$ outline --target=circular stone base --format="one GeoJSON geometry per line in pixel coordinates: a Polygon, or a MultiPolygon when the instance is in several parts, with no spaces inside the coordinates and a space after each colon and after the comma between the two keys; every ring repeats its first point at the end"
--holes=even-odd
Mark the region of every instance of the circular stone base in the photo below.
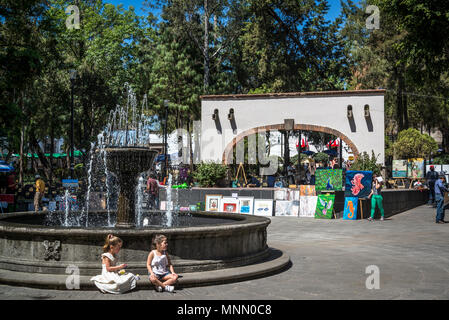
{"type": "MultiPolygon", "coordinates": [[[[180,273],[176,287],[184,288],[228,283],[264,277],[280,272],[288,268],[291,264],[289,256],[279,250],[273,248],[269,248],[269,256],[263,261],[256,264],[232,268],[200,272],[184,273],[180,273]]],[[[22,272],[3,270],[0,269],[0,283],[4,284],[39,288],[65,290],[74,289],[73,275],[69,274],[65,275],[45,274],[22,272]]],[[[79,288],[75,287],[75,289],[86,290],[95,290],[97,289],[94,283],[90,281],[91,276],[79,276],[79,288]]],[[[140,279],[137,283],[137,289],[154,289],[153,285],[149,282],[147,274],[142,274],[140,279]]],[[[101,273],[100,267],[97,273],[101,273]]]]}

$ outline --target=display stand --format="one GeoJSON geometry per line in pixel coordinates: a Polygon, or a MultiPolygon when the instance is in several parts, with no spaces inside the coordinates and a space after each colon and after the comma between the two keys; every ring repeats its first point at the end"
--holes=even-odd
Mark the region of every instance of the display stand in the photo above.
{"type": "Polygon", "coordinates": [[[240,184],[239,181],[239,176],[240,170],[241,170],[245,183],[244,187],[245,186],[248,184],[244,168],[243,163],[240,163],[236,174],[235,180],[234,180],[238,186],[240,184]]]}
{"type": "Polygon", "coordinates": [[[400,189],[405,189],[406,187],[406,186],[405,182],[408,181],[408,178],[393,178],[394,180],[393,188],[400,189]]]}

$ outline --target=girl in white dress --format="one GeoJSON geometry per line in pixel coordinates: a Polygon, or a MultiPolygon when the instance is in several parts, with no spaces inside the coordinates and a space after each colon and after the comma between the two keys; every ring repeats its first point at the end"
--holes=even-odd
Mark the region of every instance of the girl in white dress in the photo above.
{"type": "Polygon", "coordinates": [[[102,293],[120,294],[131,290],[136,287],[136,281],[139,280],[139,276],[134,274],[125,272],[126,264],[118,264],[118,257],[117,255],[121,248],[123,243],[121,239],[111,234],[109,234],[106,239],[105,245],[103,247],[104,252],[101,256],[102,262],[102,274],[91,278],[90,280],[94,281],[95,285],[99,288],[102,293]]]}
{"type": "Polygon", "coordinates": [[[147,259],[147,268],[150,275],[149,279],[155,287],[158,292],[162,292],[164,290],[168,292],[174,292],[174,285],[178,279],[178,275],[174,272],[174,268],[166,251],[168,245],[167,238],[163,235],[156,235],[153,241],[153,246],[156,248],[150,252],[147,259]]]}

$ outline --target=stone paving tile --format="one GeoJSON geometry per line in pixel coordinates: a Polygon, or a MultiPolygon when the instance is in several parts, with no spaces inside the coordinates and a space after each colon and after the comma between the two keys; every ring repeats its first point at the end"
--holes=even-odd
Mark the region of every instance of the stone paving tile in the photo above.
{"type": "Polygon", "coordinates": [[[449,235],[449,225],[438,225],[434,223],[435,209],[426,206],[422,206],[397,215],[382,222],[332,220],[316,220],[312,218],[272,217],[272,222],[268,228],[268,246],[281,250],[290,256],[292,265],[284,272],[263,278],[234,283],[213,286],[179,289],[174,293],[158,293],[153,290],[137,290],[120,296],[104,294],[94,290],[89,291],[69,290],[47,290],[9,286],[0,284],[0,299],[67,300],[237,300],[299,300],[306,299],[315,300],[336,299],[347,300],[370,299],[449,299],[449,247],[445,242],[449,235]],[[380,289],[367,290],[365,283],[368,276],[365,269],[370,265],[378,265],[380,272],[380,289]]]}

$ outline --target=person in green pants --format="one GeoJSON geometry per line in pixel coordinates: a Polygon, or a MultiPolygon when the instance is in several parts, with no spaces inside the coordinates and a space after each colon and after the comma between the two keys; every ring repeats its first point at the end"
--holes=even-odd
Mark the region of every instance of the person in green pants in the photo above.
{"type": "Polygon", "coordinates": [[[382,185],[382,181],[380,176],[379,179],[374,173],[373,176],[373,183],[371,192],[367,198],[371,198],[371,215],[368,219],[369,221],[373,221],[374,220],[374,216],[376,205],[378,206],[381,214],[381,219],[379,220],[383,221],[384,219],[384,211],[382,201],[383,203],[383,198],[381,194],[382,185]]]}

